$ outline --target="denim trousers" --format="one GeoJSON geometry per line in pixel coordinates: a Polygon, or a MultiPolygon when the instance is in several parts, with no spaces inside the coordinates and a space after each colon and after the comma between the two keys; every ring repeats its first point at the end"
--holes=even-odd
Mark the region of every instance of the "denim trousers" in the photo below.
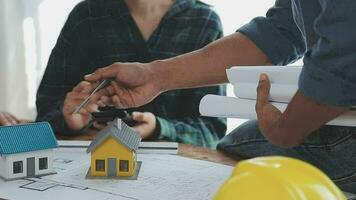
{"type": "Polygon", "coordinates": [[[224,137],[218,144],[217,149],[234,157],[251,158],[261,156],[270,156],[274,155],[291,157],[303,160],[316,166],[330,177],[342,190],[347,192],[356,193],[356,127],[324,126],[315,131],[299,146],[292,148],[281,148],[270,143],[268,141],[261,133],[259,129],[257,120],[250,120],[238,127],[229,134],[224,137]]]}

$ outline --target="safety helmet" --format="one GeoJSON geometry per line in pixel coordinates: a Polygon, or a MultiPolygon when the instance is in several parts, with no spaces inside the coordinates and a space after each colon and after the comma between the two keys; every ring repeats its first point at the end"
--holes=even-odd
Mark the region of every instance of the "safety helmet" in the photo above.
{"type": "Polygon", "coordinates": [[[272,156],[270,157],[261,157],[248,160],[238,163],[231,177],[223,185],[215,196],[215,200],[298,200],[346,200],[345,196],[331,180],[322,172],[315,167],[305,162],[296,159],[276,156],[272,156]]]}

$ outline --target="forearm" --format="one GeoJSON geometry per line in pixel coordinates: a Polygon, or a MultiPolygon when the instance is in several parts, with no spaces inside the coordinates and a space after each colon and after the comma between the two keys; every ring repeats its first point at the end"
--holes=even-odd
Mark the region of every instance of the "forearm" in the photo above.
{"type": "Polygon", "coordinates": [[[291,147],[298,145],[308,136],[315,130],[325,124],[329,121],[341,114],[347,110],[347,108],[343,108],[330,106],[322,103],[317,102],[303,95],[299,92],[297,92],[285,111],[278,120],[273,127],[273,130],[267,132],[265,136],[272,142],[280,146],[291,147]]]}
{"type": "Polygon", "coordinates": [[[240,33],[235,33],[214,42],[199,50],[170,59],[157,61],[151,63],[152,68],[156,75],[155,79],[160,82],[161,90],[163,91],[181,88],[189,88],[193,87],[213,85],[227,82],[226,69],[232,66],[247,65],[266,65],[270,63],[266,55],[249,39],[240,33]]]}

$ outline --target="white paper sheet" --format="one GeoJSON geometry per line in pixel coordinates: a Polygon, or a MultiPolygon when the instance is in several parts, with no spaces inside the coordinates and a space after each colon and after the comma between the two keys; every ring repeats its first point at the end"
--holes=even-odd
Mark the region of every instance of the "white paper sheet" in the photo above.
{"type": "MultiPolygon", "coordinates": [[[[287,85],[275,84],[271,84],[271,87],[269,100],[274,102],[289,103],[293,96],[294,96],[298,89],[298,85],[287,85]]],[[[257,97],[257,88],[258,84],[257,82],[255,83],[236,83],[234,86],[234,92],[236,96],[242,99],[246,99],[255,100],[257,97]]]]}
{"type": "Polygon", "coordinates": [[[240,66],[234,67],[226,70],[229,82],[233,84],[240,83],[258,83],[260,74],[264,73],[268,74],[271,83],[279,84],[286,85],[284,84],[294,85],[298,85],[298,81],[299,77],[302,67],[300,66],[240,66]]]}
{"type": "Polygon", "coordinates": [[[97,179],[84,179],[89,167],[90,156],[85,153],[86,148],[62,148],[55,151],[55,156],[54,167],[59,174],[44,177],[6,182],[0,180],[0,198],[25,200],[34,199],[49,199],[53,200],[62,199],[70,200],[79,199],[89,200],[100,199],[141,200],[211,200],[224,181],[232,174],[233,167],[205,161],[190,159],[175,155],[141,154],[138,155],[138,160],[142,162],[141,170],[137,180],[97,179]]]}
{"type": "Polygon", "coordinates": [[[302,67],[271,66],[251,67],[245,67],[233,67],[227,70],[227,75],[229,80],[234,86],[234,92],[236,96],[242,99],[256,99],[256,91],[259,81],[259,77],[261,73],[265,73],[269,76],[271,83],[270,97],[270,101],[288,103],[292,98],[298,89],[298,81],[299,77],[302,67]]]}
{"type": "MultiPolygon", "coordinates": [[[[203,116],[218,117],[240,118],[245,119],[258,119],[255,111],[255,107],[256,101],[254,100],[241,99],[233,97],[227,97],[215,95],[207,95],[200,101],[200,112],[203,116]]],[[[351,126],[356,127],[356,111],[349,111],[344,114],[338,117],[327,123],[328,125],[351,126]]],[[[283,112],[286,108],[288,104],[282,103],[275,103],[271,103],[283,112]]]]}

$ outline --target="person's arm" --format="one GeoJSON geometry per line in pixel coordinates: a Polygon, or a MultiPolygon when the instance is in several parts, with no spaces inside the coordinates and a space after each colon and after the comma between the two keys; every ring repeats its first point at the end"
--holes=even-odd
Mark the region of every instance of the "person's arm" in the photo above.
{"type": "Polygon", "coordinates": [[[171,118],[164,116],[156,116],[150,112],[132,112],[132,118],[136,121],[136,125],[132,127],[141,137],[144,140],[160,140],[171,141],[194,145],[204,147],[211,148],[215,148],[218,141],[225,135],[226,129],[226,119],[222,118],[200,117],[199,118],[199,114],[193,113],[192,112],[191,117],[171,118]]]}
{"type": "Polygon", "coordinates": [[[205,47],[199,50],[180,56],[170,59],[152,62],[152,67],[159,80],[165,80],[161,86],[161,90],[166,91],[181,88],[188,88],[220,84],[227,82],[226,69],[232,66],[236,66],[249,65],[253,66],[260,65],[268,65],[270,62],[266,55],[247,37],[240,33],[235,33],[212,43],[205,47]],[[169,79],[164,78],[169,76],[169,79]]]}
{"type": "Polygon", "coordinates": [[[300,77],[299,86],[299,90],[292,100],[283,114],[281,113],[268,103],[266,99],[268,95],[268,81],[262,81],[260,85],[260,95],[259,102],[256,107],[258,113],[261,130],[264,134],[271,142],[281,146],[290,147],[298,145],[313,131],[322,125],[346,111],[350,107],[356,105],[356,46],[356,23],[354,19],[356,19],[356,1],[347,0],[338,2],[330,1],[322,5],[321,13],[314,23],[314,31],[319,35],[319,39],[314,45],[311,50],[306,53],[304,59],[304,66],[300,77]]]}
{"type": "Polygon", "coordinates": [[[214,42],[199,50],[170,59],[157,61],[145,64],[139,63],[115,63],[112,65],[98,70],[93,74],[86,76],[86,80],[94,82],[106,78],[115,78],[116,80],[111,86],[107,88],[107,97],[102,97],[104,102],[110,101],[122,107],[136,107],[147,103],[163,91],[180,88],[185,88],[203,86],[228,82],[227,80],[225,69],[232,66],[249,65],[285,64],[293,61],[300,57],[305,49],[301,34],[294,22],[291,10],[291,4],[290,0],[278,0],[275,5],[267,14],[267,18],[257,18],[245,26],[238,30],[238,32],[214,42]]]}
{"type": "Polygon", "coordinates": [[[216,148],[217,142],[226,134],[226,118],[222,118],[204,117],[200,115],[199,108],[199,103],[203,96],[207,94],[226,95],[226,91],[225,86],[216,86],[212,87],[208,87],[193,89],[180,90],[180,95],[176,97],[172,105],[166,107],[171,109],[166,109],[167,115],[161,116],[156,116],[157,120],[156,139],[173,141],[211,148],[216,148]]]}
{"type": "Polygon", "coordinates": [[[260,130],[265,137],[272,143],[278,146],[290,148],[299,145],[310,133],[347,110],[347,108],[344,108],[328,105],[324,103],[316,101],[311,98],[304,96],[299,90],[295,95],[289,104],[286,110],[282,113],[268,101],[270,87],[270,83],[267,75],[263,74],[262,73],[258,88],[256,108],[260,130]]]}
{"type": "Polygon", "coordinates": [[[227,82],[227,78],[225,69],[235,65],[267,65],[269,61],[265,54],[259,49],[246,37],[240,33],[235,33],[210,44],[202,49],[173,58],[165,60],[161,60],[150,63],[114,63],[113,65],[100,69],[85,77],[86,81],[95,82],[103,79],[112,78],[116,78],[107,89],[107,96],[102,99],[106,104],[113,103],[123,108],[136,107],[146,104],[162,92],[180,88],[187,88],[212,85],[227,82]]]}

